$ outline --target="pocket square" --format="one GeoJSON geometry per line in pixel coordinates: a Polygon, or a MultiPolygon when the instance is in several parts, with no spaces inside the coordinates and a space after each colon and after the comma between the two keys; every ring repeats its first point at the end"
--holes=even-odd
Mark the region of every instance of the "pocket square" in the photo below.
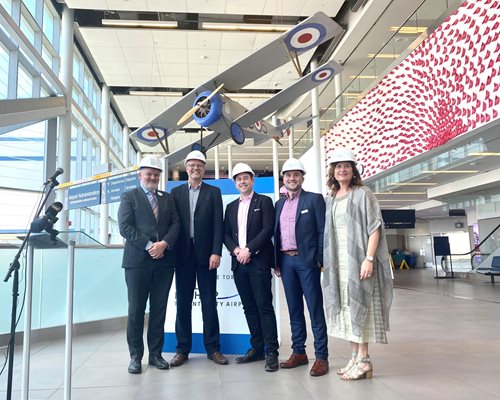
{"type": "Polygon", "coordinates": [[[303,214],[308,213],[309,210],[308,209],[304,209],[303,211],[302,209],[300,213],[303,214]]]}
{"type": "Polygon", "coordinates": [[[254,208],[254,212],[261,211],[261,209],[259,208],[255,209],[254,208]]]}

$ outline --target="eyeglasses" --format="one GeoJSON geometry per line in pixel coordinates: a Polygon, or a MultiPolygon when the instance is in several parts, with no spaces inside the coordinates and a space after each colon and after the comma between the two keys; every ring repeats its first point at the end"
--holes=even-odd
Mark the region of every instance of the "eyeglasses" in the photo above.
{"type": "Polygon", "coordinates": [[[185,166],[188,168],[193,169],[197,168],[201,169],[205,168],[205,165],[201,164],[189,164],[189,163],[185,166]]]}

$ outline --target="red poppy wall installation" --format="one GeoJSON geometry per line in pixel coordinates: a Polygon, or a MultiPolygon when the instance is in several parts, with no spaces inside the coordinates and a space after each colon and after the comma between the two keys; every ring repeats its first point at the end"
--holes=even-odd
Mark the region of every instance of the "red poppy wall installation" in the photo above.
{"type": "Polygon", "coordinates": [[[365,168],[364,179],[441,145],[454,138],[500,117],[500,0],[468,0],[373,89],[334,126],[328,132],[325,143],[328,157],[328,152],[338,147],[346,147],[354,151],[365,168]]]}

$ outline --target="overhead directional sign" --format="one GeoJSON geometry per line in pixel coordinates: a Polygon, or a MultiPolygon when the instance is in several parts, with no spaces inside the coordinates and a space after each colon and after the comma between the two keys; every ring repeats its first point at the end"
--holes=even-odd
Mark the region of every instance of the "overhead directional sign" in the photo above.
{"type": "Polygon", "coordinates": [[[101,203],[111,203],[120,201],[120,197],[123,192],[133,189],[139,186],[139,180],[137,174],[133,172],[133,174],[124,176],[120,176],[108,179],[102,183],[102,196],[101,203]]]}

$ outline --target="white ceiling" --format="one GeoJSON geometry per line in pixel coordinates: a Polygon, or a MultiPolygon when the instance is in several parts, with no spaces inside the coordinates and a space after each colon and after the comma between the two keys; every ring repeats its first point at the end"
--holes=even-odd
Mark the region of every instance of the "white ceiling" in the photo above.
{"type": "Polygon", "coordinates": [[[340,8],[343,4],[345,0],[253,0],[251,1],[245,0],[135,0],[65,0],[66,4],[71,8],[103,10],[141,11],[164,12],[187,13],[230,14],[265,15],[288,16],[309,16],[320,10],[331,16],[336,16],[340,8]]]}

